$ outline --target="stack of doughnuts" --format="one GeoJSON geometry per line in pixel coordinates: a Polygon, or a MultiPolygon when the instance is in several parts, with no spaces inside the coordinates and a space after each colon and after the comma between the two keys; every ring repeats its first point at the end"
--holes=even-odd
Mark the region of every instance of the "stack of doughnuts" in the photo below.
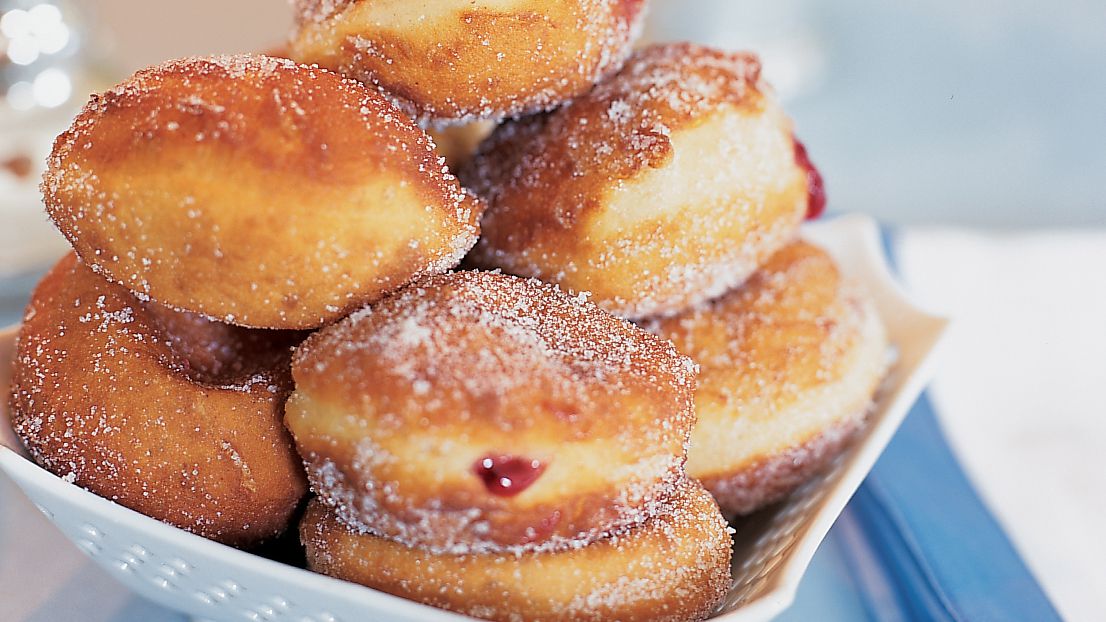
{"type": "Polygon", "coordinates": [[[826,467],[861,427],[885,366],[886,334],[872,303],[823,250],[798,239],[800,224],[826,207],[823,181],[765,82],[756,56],[681,43],[632,49],[644,11],[644,0],[432,0],[297,0],[297,26],[280,56],[248,55],[181,59],[144,70],[90,102],[55,143],[42,186],[47,212],[74,248],[35,290],[18,339],[12,399],[13,426],[36,461],[58,476],[139,512],[229,545],[251,548],[297,526],[309,569],[435,606],[491,620],[702,620],[716,608],[729,588],[732,541],[724,516],[752,512],[782,498],[826,467]]]}
{"type": "Polygon", "coordinates": [[[245,548],[278,536],[293,524],[308,487],[302,463],[283,424],[284,401],[292,389],[291,350],[309,330],[333,321],[424,276],[445,272],[457,264],[476,240],[482,203],[464,190],[444,166],[426,134],[375,90],[320,69],[262,55],[176,60],[141,72],[90,102],[55,143],[42,186],[47,211],[76,251],[53,268],[34,293],[18,339],[12,401],[13,425],[32,454],[47,469],[102,496],[198,534],[245,548]]]}
{"type": "Polygon", "coordinates": [[[725,514],[747,514],[778,500],[824,469],[861,427],[884,368],[887,337],[867,295],[841,277],[832,259],[818,248],[796,241],[802,220],[819,216],[826,204],[823,179],[760,75],[760,63],[752,54],[730,53],[690,44],[648,46],[632,55],[620,70],[583,95],[547,114],[517,118],[499,125],[459,173],[463,182],[487,202],[480,239],[466,261],[471,266],[542,279],[573,291],[586,291],[606,311],[633,320],[670,341],[701,366],[696,406],[700,421],[692,438],[687,472],[712,491],[725,514]]]}
{"type": "Polygon", "coordinates": [[[316,496],[300,527],[309,562],[315,570],[436,606],[495,620],[593,618],[694,620],[705,616],[723,596],[729,584],[730,535],[715,503],[700,485],[685,476],[686,443],[693,421],[694,365],[669,343],[547,283],[494,273],[473,271],[430,277],[310,337],[296,352],[293,368],[296,388],[288,404],[286,421],[302,454],[316,496]]]}

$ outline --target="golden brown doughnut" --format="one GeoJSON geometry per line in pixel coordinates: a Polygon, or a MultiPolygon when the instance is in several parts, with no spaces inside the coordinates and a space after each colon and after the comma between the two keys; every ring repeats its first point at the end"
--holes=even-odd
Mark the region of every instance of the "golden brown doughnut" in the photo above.
{"type": "Polygon", "coordinates": [[[200,535],[232,545],[246,547],[278,535],[287,528],[308,486],[299,459],[281,422],[284,401],[291,388],[289,355],[300,334],[281,331],[259,331],[220,324],[139,301],[123,287],[106,282],[69,254],[52,269],[35,290],[18,337],[12,389],[11,414],[14,429],[38,463],[60,477],[132,509],[200,535]]]}
{"type": "Polygon", "coordinates": [[[541,282],[493,273],[463,272],[427,278],[307,339],[292,360],[296,389],[287,406],[286,422],[306,463],[313,488],[348,523],[410,545],[451,552],[539,548],[592,539],[602,532],[647,520],[682,475],[686,439],[693,421],[694,366],[667,342],[541,282]]]}
{"type": "Polygon", "coordinates": [[[584,546],[546,552],[454,555],[431,553],[346,527],[329,507],[317,500],[310,503],[299,530],[310,569],[430,605],[489,620],[602,620],[683,622],[704,619],[720,602],[730,584],[731,537],[715,503],[699,484],[684,479],[666,511],[629,530],[610,535],[584,546]]]}
{"type": "Polygon", "coordinates": [[[886,369],[888,346],[885,330],[869,297],[844,279],[830,256],[811,244],[796,241],[777,253],[742,286],[721,298],[667,319],[643,322],[644,327],[673,342],[679,350],[698,362],[701,369],[695,398],[698,421],[694,428],[687,466],[688,474],[702,481],[726,513],[745,514],[781,498],[827,466],[863,424],[874,393],[886,369]]]}
{"type": "Polygon", "coordinates": [[[790,122],[760,80],[760,64],[753,55],[727,53],[691,44],[673,44],[642,49],[615,75],[575,101],[548,114],[503,123],[484,144],[460,177],[490,204],[482,220],[483,236],[469,257],[473,265],[554,282],[572,291],[590,291],[599,305],[619,316],[634,318],[672,313],[721,294],[744,280],[762,261],[792,238],[808,209],[808,159],[800,158],[790,122]]]}
{"type": "Polygon", "coordinates": [[[553,2],[534,0],[434,0],[416,3],[409,0],[296,0],[297,29],[289,46],[295,60],[316,64],[376,86],[400,107],[423,122],[451,122],[519,115],[549,109],[590,89],[597,80],[623,63],[641,27],[645,0],[572,0],[553,2]]]}
{"type": "Polygon", "coordinates": [[[94,97],[56,142],[43,185],[48,212],[88,266],[146,299],[239,325],[272,328],[306,328],[332,321],[424,274],[441,272],[455,265],[478,237],[479,203],[464,193],[442,162],[424,132],[372,90],[328,72],[269,57],[241,56],[175,60],[140,72],[111,91],[94,97]]]}

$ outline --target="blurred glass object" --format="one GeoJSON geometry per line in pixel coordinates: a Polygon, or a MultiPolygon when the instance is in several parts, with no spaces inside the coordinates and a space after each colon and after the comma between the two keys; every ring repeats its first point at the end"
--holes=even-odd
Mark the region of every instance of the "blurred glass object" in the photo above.
{"type": "Polygon", "coordinates": [[[81,15],[71,2],[58,0],[0,0],[0,87],[5,107],[17,111],[25,111],[36,107],[55,108],[68,102],[74,90],[74,73],[81,70],[82,58],[80,52],[86,33],[81,15]]]}
{"type": "Polygon", "coordinates": [[[66,127],[83,95],[91,89],[88,18],[89,3],[78,4],[69,0],[0,0],[0,221],[0,276],[33,268],[60,255],[66,246],[44,215],[38,191],[38,184],[54,137],[66,127]]]}
{"type": "Polygon", "coordinates": [[[825,58],[820,40],[810,17],[810,7],[801,0],[653,0],[647,22],[645,37],[648,42],[690,41],[730,50],[750,50],[760,54],[764,67],[764,74],[783,100],[792,99],[815,89],[820,83],[824,69],[825,58]]]}

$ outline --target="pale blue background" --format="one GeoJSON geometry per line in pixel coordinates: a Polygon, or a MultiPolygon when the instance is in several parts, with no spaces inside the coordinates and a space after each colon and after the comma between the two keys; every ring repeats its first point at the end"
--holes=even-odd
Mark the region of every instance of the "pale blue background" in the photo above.
{"type": "Polygon", "coordinates": [[[1001,227],[1035,225],[1106,225],[1106,4],[1100,0],[1031,1],[1027,0],[911,0],[903,1],[848,0],[815,4],[829,65],[823,89],[791,104],[799,130],[823,168],[834,208],[873,214],[890,223],[967,223],[1001,227]]]}

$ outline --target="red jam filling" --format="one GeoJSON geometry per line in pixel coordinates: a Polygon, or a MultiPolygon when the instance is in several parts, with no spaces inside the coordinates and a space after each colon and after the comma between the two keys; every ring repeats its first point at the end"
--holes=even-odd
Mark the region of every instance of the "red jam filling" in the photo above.
{"type": "Polygon", "coordinates": [[[804,144],[797,139],[793,137],[794,149],[796,162],[806,173],[808,189],[808,204],[807,219],[814,219],[820,216],[825,210],[827,199],[822,175],[811,161],[804,144]]]}
{"type": "Polygon", "coordinates": [[[492,494],[500,496],[513,496],[519,494],[531,485],[544,471],[545,465],[537,460],[519,456],[501,455],[488,455],[476,461],[473,466],[474,473],[481,479],[488,491],[492,494]]]}

